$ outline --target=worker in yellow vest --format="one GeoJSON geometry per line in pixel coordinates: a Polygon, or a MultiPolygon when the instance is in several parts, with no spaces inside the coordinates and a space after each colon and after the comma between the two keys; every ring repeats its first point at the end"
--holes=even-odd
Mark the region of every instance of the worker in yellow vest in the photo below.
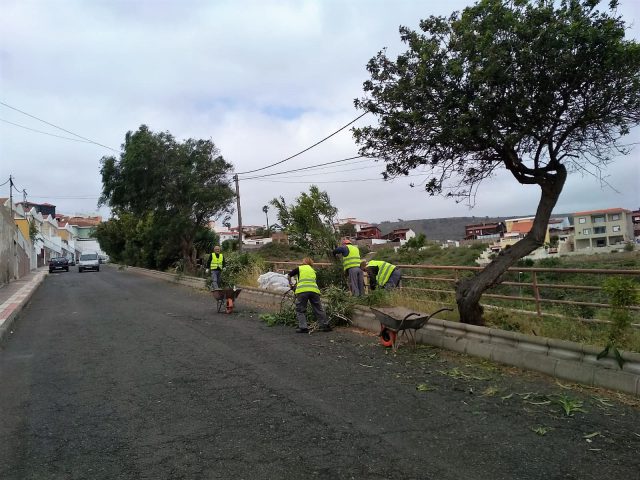
{"type": "Polygon", "coordinates": [[[399,286],[402,275],[401,270],[391,263],[379,260],[371,260],[369,261],[362,261],[360,267],[363,272],[367,272],[369,279],[369,285],[372,291],[378,288],[391,289],[399,286]]]}
{"type": "Polygon", "coordinates": [[[225,264],[224,256],[221,252],[220,246],[215,246],[210,258],[211,282],[211,290],[219,289],[221,286],[221,274],[225,264]]]}
{"type": "Polygon", "coordinates": [[[342,241],[342,245],[333,250],[333,254],[337,259],[337,255],[341,255],[342,257],[343,268],[348,278],[349,289],[353,296],[359,296],[364,295],[364,278],[362,270],[359,268],[361,262],[360,253],[358,247],[351,244],[350,240],[346,238],[342,241]]]}
{"type": "Polygon", "coordinates": [[[311,303],[314,314],[318,321],[319,325],[318,330],[322,332],[328,332],[332,330],[329,324],[322,304],[320,298],[320,292],[316,280],[316,273],[313,267],[313,260],[307,257],[303,259],[302,265],[291,270],[288,274],[289,285],[293,288],[292,278],[297,276],[297,282],[295,286],[296,310],[296,315],[298,322],[298,327],[295,333],[308,333],[309,330],[306,318],[306,313],[307,303],[311,303]]]}

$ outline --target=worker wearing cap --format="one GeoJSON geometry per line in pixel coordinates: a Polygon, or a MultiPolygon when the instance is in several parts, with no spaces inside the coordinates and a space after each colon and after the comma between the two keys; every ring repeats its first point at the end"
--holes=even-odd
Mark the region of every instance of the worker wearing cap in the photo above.
{"type": "Polygon", "coordinates": [[[303,259],[302,265],[292,270],[288,273],[288,279],[289,285],[293,287],[292,278],[297,276],[297,281],[295,288],[296,315],[298,322],[298,327],[295,333],[308,333],[308,326],[306,316],[307,303],[311,303],[314,314],[318,321],[319,325],[318,331],[327,332],[332,330],[327,320],[326,314],[320,299],[320,292],[316,280],[316,273],[313,267],[313,260],[308,257],[303,259]]]}
{"type": "Polygon", "coordinates": [[[342,255],[343,268],[348,277],[349,288],[353,296],[359,296],[364,295],[364,278],[362,270],[360,268],[361,259],[358,247],[352,245],[350,239],[344,239],[341,245],[332,251],[335,258],[338,254],[342,255]]]}
{"type": "Polygon", "coordinates": [[[390,289],[398,287],[402,276],[401,270],[394,265],[385,261],[375,260],[367,261],[362,261],[360,267],[363,272],[367,271],[371,290],[375,290],[377,286],[378,288],[390,289]]]}

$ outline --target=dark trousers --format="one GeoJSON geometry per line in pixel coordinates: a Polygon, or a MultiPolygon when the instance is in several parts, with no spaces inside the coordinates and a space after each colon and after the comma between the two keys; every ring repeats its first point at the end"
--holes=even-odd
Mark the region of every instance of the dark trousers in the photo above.
{"type": "Polygon", "coordinates": [[[314,292],[303,292],[296,295],[296,315],[298,322],[300,328],[308,328],[306,317],[307,302],[311,303],[313,311],[321,327],[328,325],[326,315],[318,293],[314,292]]]}

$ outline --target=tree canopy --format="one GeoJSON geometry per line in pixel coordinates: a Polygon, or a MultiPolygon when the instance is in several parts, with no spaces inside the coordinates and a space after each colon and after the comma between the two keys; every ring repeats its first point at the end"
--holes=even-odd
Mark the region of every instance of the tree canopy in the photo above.
{"type": "Polygon", "coordinates": [[[298,246],[312,255],[325,255],[334,248],[337,240],[334,226],[337,209],[332,205],[328,194],[312,184],[308,193],[303,192],[295,201],[294,205],[288,205],[283,197],[273,199],[270,203],[276,210],[278,219],[282,227],[288,234],[290,243],[298,246]]]}
{"type": "Polygon", "coordinates": [[[496,282],[510,265],[542,244],[549,218],[563,188],[567,173],[577,170],[594,172],[608,164],[616,155],[629,153],[620,139],[640,122],[640,44],[625,38],[625,22],[614,12],[617,4],[614,0],[602,11],[597,0],[481,0],[475,5],[448,17],[431,17],[420,22],[421,33],[402,26],[399,34],[408,49],[393,61],[381,50],[367,65],[371,78],[364,85],[365,97],[355,101],[356,106],[377,115],[379,125],[353,129],[362,155],[376,157],[386,161],[385,177],[406,175],[415,168],[425,174],[425,189],[428,194],[450,196],[473,203],[479,184],[501,168],[506,168],[520,184],[540,185],[541,196],[531,232],[506,254],[499,257],[474,279],[459,284],[457,297],[461,318],[472,323],[481,323],[482,310],[478,302],[482,291],[496,282]]]}
{"type": "Polygon", "coordinates": [[[116,258],[121,252],[128,252],[127,257],[147,266],[162,268],[181,258],[188,269],[192,268],[199,250],[211,250],[215,237],[207,228],[207,220],[229,214],[232,210],[232,202],[235,196],[229,177],[232,166],[225,161],[212,141],[189,139],[179,143],[169,132],[154,133],[143,125],[135,132],[127,132],[120,159],[111,156],[101,158],[101,170],[103,189],[99,203],[110,205],[115,217],[95,234],[108,253],[116,258]]]}

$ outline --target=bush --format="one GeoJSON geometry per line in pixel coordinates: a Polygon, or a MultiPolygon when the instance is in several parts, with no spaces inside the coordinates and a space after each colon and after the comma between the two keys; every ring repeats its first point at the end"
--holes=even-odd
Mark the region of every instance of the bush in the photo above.
{"type": "Polygon", "coordinates": [[[258,276],[266,271],[265,262],[261,257],[253,253],[242,253],[232,252],[225,255],[225,265],[221,280],[223,285],[229,287],[239,285],[256,286],[258,276]]]}

